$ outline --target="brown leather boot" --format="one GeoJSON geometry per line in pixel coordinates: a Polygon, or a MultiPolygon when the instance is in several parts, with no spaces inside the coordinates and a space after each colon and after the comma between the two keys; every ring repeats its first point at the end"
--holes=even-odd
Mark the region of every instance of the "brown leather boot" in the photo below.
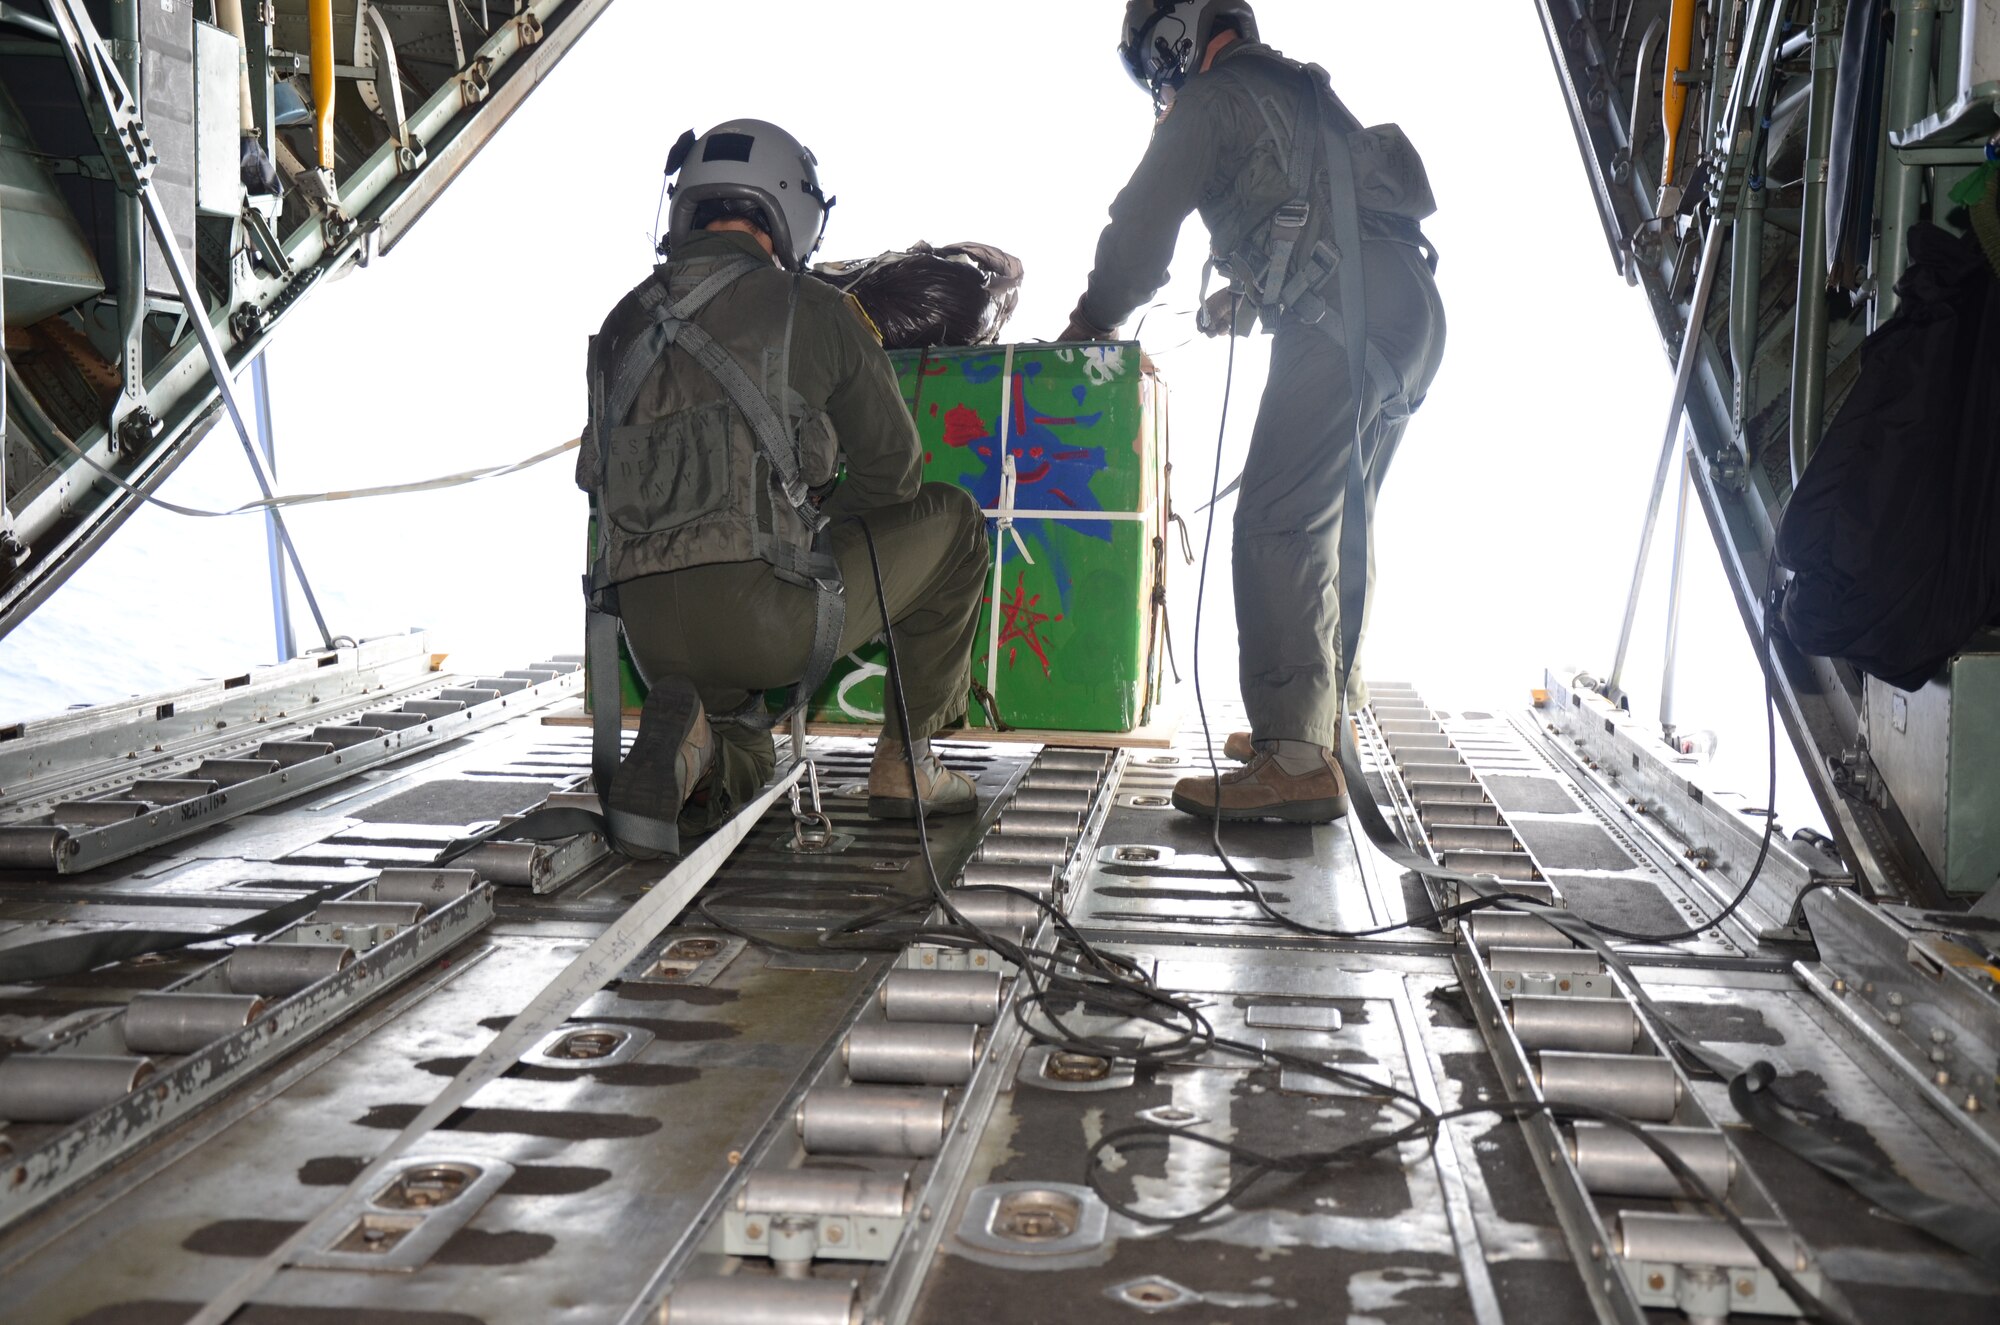
{"type": "Polygon", "coordinates": [[[944,767],[930,747],[928,739],[916,741],[912,750],[919,781],[913,789],[910,760],[902,743],[883,736],[879,741],[871,767],[868,785],[868,815],[880,819],[914,820],[917,816],[917,790],[921,790],[924,818],[971,813],[977,809],[977,788],[970,778],[944,767]]]}
{"type": "MultiPolygon", "coordinates": [[[[1221,818],[1232,821],[1274,819],[1303,823],[1327,823],[1346,816],[1349,802],[1341,770],[1327,751],[1320,751],[1320,766],[1303,775],[1289,774],[1270,753],[1258,751],[1245,767],[1222,775],[1219,781],[1221,818]]],[[[1174,807],[1197,817],[1215,817],[1218,800],[1218,780],[1210,774],[1179,780],[1171,799],[1174,807]]]]}
{"type": "Polygon", "coordinates": [[[1255,757],[1256,751],[1252,743],[1251,732],[1237,731],[1229,734],[1224,743],[1223,752],[1225,757],[1240,763],[1248,763],[1255,757]]]}

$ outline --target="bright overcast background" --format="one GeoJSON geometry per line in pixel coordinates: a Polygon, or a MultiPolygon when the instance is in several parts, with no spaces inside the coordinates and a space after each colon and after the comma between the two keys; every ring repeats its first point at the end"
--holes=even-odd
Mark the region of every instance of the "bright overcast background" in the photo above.
{"type": "MultiPolygon", "coordinates": [[[[822,257],[860,257],[920,240],[993,242],[1023,258],[1028,276],[1010,339],[1053,338],[1081,290],[1107,206],[1147,144],[1152,112],[1114,56],[1122,1],[766,0],[736,8],[676,0],[623,0],[612,7],[392,253],[309,298],[269,352],[281,489],[298,492],[382,484],[518,459],[574,435],[582,422],[584,342],[613,303],[648,271],[665,152],[681,131],[747,115],[784,124],[816,151],[835,209],[822,257]]],[[[1292,56],[1322,64],[1363,122],[1398,121],[1423,153],[1441,210],[1429,223],[1450,330],[1443,370],[1401,447],[1379,508],[1376,599],[1364,664],[1373,678],[1408,677],[1439,707],[1518,706],[1551,664],[1608,671],[1670,386],[1667,357],[1640,295],[1615,275],[1532,4],[1485,0],[1257,0],[1265,39],[1292,56]]],[[[515,667],[554,652],[580,652],[585,505],[564,458],[535,471],[450,492],[297,509],[290,522],[334,632],[359,636],[426,627],[456,668],[515,667]]],[[[12,719],[235,671],[273,658],[262,520],[194,521],[149,508],[0,648],[0,716],[12,719]]],[[[1699,514],[1695,517],[1681,650],[1680,719],[1722,734],[1713,782],[1761,800],[1765,775],[1761,679],[1699,514]]],[[[1206,235],[1193,217],[1143,339],[1172,388],[1174,495],[1200,543],[1224,383],[1225,348],[1191,329],[1206,235]]],[[[184,505],[231,506],[256,494],[234,437],[218,427],[162,493],[184,505]]],[[[1235,682],[1225,502],[1212,551],[1202,676],[1220,690],[1235,682]]],[[[1649,719],[1658,689],[1672,489],[1628,682],[1649,719]]],[[[1239,467],[1265,374],[1268,340],[1240,341],[1223,476],[1239,467]]],[[[1177,566],[1175,633],[1188,666],[1196,571],[1177,566]]],[[[1812,819],[1789,750],[1782,750],[1790,822],[1812,819]]],[[[301,643],[314,635],[296,596],[301,643]]]]}

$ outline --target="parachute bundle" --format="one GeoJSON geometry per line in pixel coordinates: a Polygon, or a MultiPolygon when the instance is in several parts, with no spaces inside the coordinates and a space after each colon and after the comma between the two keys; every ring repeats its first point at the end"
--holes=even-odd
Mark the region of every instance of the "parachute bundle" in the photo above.
{"type": "Polygon", "coordinates": [[[959,243],[936,248],[920,241],[907,250],[887,252],[869,259],[817,264],[811,273],[853,296],[880,330],[887,350],[968,346],[995,342],[1016,307],[1024,271],[1020,260],[997,248],[977,243],[959,243]]]}

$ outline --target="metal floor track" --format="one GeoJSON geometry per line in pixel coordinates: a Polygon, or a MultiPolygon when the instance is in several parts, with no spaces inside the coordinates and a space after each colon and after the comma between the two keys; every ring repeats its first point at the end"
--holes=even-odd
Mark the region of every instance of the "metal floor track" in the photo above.
{"type": "MultiPolygon", "coordinates": [[[[363,1167],[531,998],[669,869],[604,855],[601,844],[496,844],[459,872],[430,866],[443,843],[576,790],[587,773],[588,737],[525,710],[81,874],[18,870],[0,876],[0,956],[54,935],[159,928],[216,932],[309,900],[290,926],[0,988],[0,1100],[17,1110],[0,1132],[0,1297],[9,1323],[178,1324],[333,1202],[336,1231],[262,1286],[236,1321],[470,1325],[480,1322],[911,1322],[1123,1320],[1553,1323],[1682,1320],[1722,1284],[1723,1315],[1787,1314],[1789,1304],[1760,1267],[1732,1262],[1692,1203],[1661,1191],[1658,1173],[1560,1113],[1563,1099],[1612,1097],[1710,1167],[1736,1210],[1792,1252],[1809,1286],[1859,1321],[1989,1322],[2000,1280],[1737,1124],[1721,1083],[1679,1071],[1631,1011],[1620,975],[1532,918],[1488,913],[1440,929],[1427,919],[1446,898],[1400,875],[1344,825],[1226,825],[1227,856],[1282,915],[1344,931],[1418,922],[1368,940],[1292,933],[1256,908],[1219,858],[1209,827],[1169,808],[1173,781],[1210,767],[1198,733],[1168,752],[1115,753],[1006,745],[940,746],[981,787],[981,815],[929,824],[930,855],[956,906],[1046,970],[1074,969],[1084,941],[1178,995],[1242,1052],[1152,1053],[1173,1031],[1126,1010],[1036,998],[1005,949],[957,940],[936,914],[915,827],[865,818],[866,743],[810,740],[834,839],[801,845],[780,803],[673,924],[525,1058],[365,1190],[347,1190],[363,1167]],[[1274,1156],[1332,1149],[1401,1125],[1396,1106],[1308,1069],[1327,1063],[1445,1110],[1546,1099],[1555,1110],[1518,1123],[1475,1113],[1365,1159],[1261,1181],[1198,1226],[1162,1222],[1227,1194],[1249,1163],[1170,1129],[1274,1156]],[[1103,1150],[1093,1189],[1085,1160],[1103,1137],[1150,1127],[1103,1150]],[[1055,1020],[1098,1052],[1050,1047],[1055,1020]]],[[[1990,987],[1910,964],[1944,928],[1824,885],[1804,899],[1820,948],[1781,940],[1795,884],[1827,863],[1788,849],[1771,899],[1689,943],[1619,945],[1640,989],[1722,1053],[1779,1064],[1791,1092],[1927,1190],[2000,1204],[1990,987]]],[[[1649,932],[1699,923],[1733,890],[1732,860],[1690,849],[1548,711],[1442,712],[1395,684],[1379,686],[1360,733],[1384,810],[1440,859],[1601,922],[1649,932]]]]}

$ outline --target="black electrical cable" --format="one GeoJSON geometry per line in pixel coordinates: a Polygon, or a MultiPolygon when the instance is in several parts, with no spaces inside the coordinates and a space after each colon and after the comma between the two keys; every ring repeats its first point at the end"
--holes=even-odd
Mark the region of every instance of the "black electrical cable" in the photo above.
{"type": "Polygon", "coordinates": [[[1153,986],[1130,962],[1100,954],[1049,900],[1016,888],[979,886],[977,891],[1019,896],[1048,916],[1075,954],[1072,966],[1093,968],[1097,981],[1064,974],[1062,965],[967,920],[954,904],[937,871],[924,824],[922,798],[904,686],[876,545],[866,519],[855,517],[868,548],[877,597],[884,613],[888,690],[895,704],[916,804],[918,842],[933,895],[945,916],[977,942],[1014,964],[1029,989],[1014,1000],[1014,1018],[1034,1039],[1079,1051],[1143,1062],[1180,1061],[1215,1048],[1304,1071],[1360,1089],[1368,1099],[1387,1099],[1415,1112],[1425,1126],[1436,1116],[1419,1098],[1339,1067],[1218,1037],[1199,1011],[1153,986]],[[1135,1047],[1098,1040],[1073,1031],[1049,1003],[1058,994],[1073,996],[1085,1006],[1110,1000],[1116,1013],[1127,1019],[1142,1018],[1169,1029],[1171,1037],[1165,1045],[1135,1047]],[[1037,1010],[1056,1032],[1054,1036],[1029,1021],[1030,1010],[1037,1010]]]}
{"type": "MultiPolygon", "coordinates": [[[[1364,930],[1349,930],[1311,925],[1274,908],[1257,883],[1238,868],[1222,842],[1221,774],[1205,703],[1200,664],[1206,588],[1221,481],[1222,457],[1233,390],[1235,351],[1234,320],[1242,314],[1240,291],[1232,302],[1230,340],[1204,540],[1198,574],[1192,669],[1197,709],[1210,768],[1215,801],[1211,823],[1211,843],[1225,871],[1263,916],[1289,931],[1313,937],[1355,940],[1416,928],[1436,928],[1442,921],[1514,900],[1526,900],[1502,893],[1484,894],[1422,916],[1364,930]]],[[[1756,858],[1741,888],[1719,913],[1696,926],[1664,934],[1649,934],[1577,918],[1602,935],[1628,942],[1662,944],[1698,938],[1734,915],[1747,901],[1767,861],[1775,829],[1777,776],[1775,685],[1772,669],[1771,603],[1775,572],[1775,556],[1767,576],[1760,663],[1765,683],[1769,787],[1764,832],[1756,858]]],[[[1363,444],[1358,402],[1355,446],[1363,444]]]]}
{"type": "MultiPolygon", "coordinates": [[[[1215,1215],[1274,1173],[1302,1176],[1418,1141],[1433,1150],[1447,1121],[1482,1115],[1517,1118],[1552,1111],[1546,1102],[1524,1101],[1482,1105],[1440,1113],[1412,1094],[1335,1065],[1223,1037],[1197,1008],[1154,986],[1133,961],[1097,950],[1049,900],[1019,889],[991,885],[967,889],[1022,897],[1051,919],[1071,953],[1042,954],[972,923],[955,907],[936,870],[923,817],[922,795],[906,700],[877,550],[867,522],[857,518],[867,542],[888,652],[887,687],[895,702],[916,809],[918,842],[933,897],[954,928],[923,926],[897,933],[919,941],[988,949],[1013,964],[1026,987],[1012,1002],[1014,1020],[1032,1040],[1066,1051],[1153,1065],[1185,1062],[1214,1050],[1319,1076],[1354,1092],[1341,1098],[1388,1103],[1412,1114],[1407,1124],[1324,1151],[1275,1157],[1186,1128],[1154,1123],[1117,1129],[1098,1138],[1086,1154],[1085,1182],[1112,1209],[1142,1224],[1185,1227],[1215,1215]],[[1105,1151],[1116,1144],[1177,1139],[1216,1149],[1250,1165],[1220,1196],[1196,1210],[1162,1217],[1134,1209],[1105,1190],[1100,1180],[1105,1151]],[[1164,1043],[1134,1045],[1075,1032],[1052,1003],[1058,996],[1073,999],[1078,1008],[1157,1026],[1169,1034],[1164,1043]]],[[[1646,1144],[1695,1197],[1717,1211],[1807,1316],[1834,1325],[1855,1325],[1849,1317],[1816,1298],[1746,1224],[1679,1156],[1628,1118],[1597,1110],[1565,1110],[1619,1128],[1646,1144]]],[[[1219,808],[1212,832],[1220,859],[1269,915],[1294,927],[1310,929],[1277,914],[1221,850],[1219,808]]],[[[1432,920],[1510,901],[1534,902],[1520,895],[1497,892],[1439,911],[1432,920]]],[[[904,912],[918,902],[848,921],[843,931],[904,912]]],[[[1412,921],[1352,936],[1411,927],[1412,921]]],[[[1198,619],[1196,684],[1200,706],[1198,619]]],[[[1220,781],[1210,741],[1211,773],[1220,781]]],[[[1205,708],[1201,712],[1205,739],[1209,734],[1205,708]]]]}
{"type": "Polygon", "coordinates": [[[1665,934],[1650,934],[1623,930],[1607,924],[1586,921],[1597,933],[1620,940],[1653,944],[1671,943],[1697,938],[1730,918],[1746,903],[1766,864],[1776,829],[1778,767],[1775,712],[1776,708],[1772,621],[1776,611],[1775,597],[1776,555],[1774,548],[1768,562],[1763,605],[1759,654],[1766,703],[1768,787],[1763,831],[1757,855],[1740,889],[1720,911],[1702,924],[1665,934]]]}
{"type": "MultiPolygon", "coordinates": [[[[1242,889],[1259,912],[1274,923],[1290,931],[1312,937],[1354,940],[1417,928],[1433,927],[1440,921],[1502,904],[1505,895],[1484,895],[1423,916],[1362,930],[1347,930],[1313,925],[1284,914],[1272,905],[1259,886],[1237,867],[1221,840],[1222,814],[1222,777],[1206,709],[1200,662],[1204,626],[1206,585],[1215,532],[1215,520],[1221,492],[1222,459],[1232,398],[1237,336],[1235,326],[1242,313],[1242,294],[1239,290],[1232,301],[1223,398],[1199,570],[1192,661],[1195,698],[1211,773],[1215,801],[1211,823],[1211,842],[1226,873],[1242,889]]],[[[1356,445],[1361,445],[1360,388],[1356,385],[1357,409],[1356,445]]]]}
{"type": "MultiPolygon", "coordinates": [[[[1326,1151],[1274,1156],[1184,1127],[1150,1124],[1116,1129],[1096,1139],[1087,1153],[1087,1182],[1112,1211],[1138,1223],[1174,1227],[1190,1226],[1225,1206],[1268,1177],[1281,1173],[1302,1180],[1342,1163],[1369,1156],[1412,1139],[1407,1128],[1398,1132],[1374,1134],[1326,1151]],[[1245,1176],[1232,1181],[1226,1194],[1198,1209],[1173,1216],[1158,1216],[1135,1208],[1104,1191],[1097,1181],[1106,1150],[1143,1141],[1166,1142],[1176,1139],[1215,1150],[1251,1165],[1245,1176]]],[[[1691,1197],[1714,1210],[1773,1276],[1804,1315],[1837,1325],[1855,1325],[1849,1315],[1814,1295],[1715,1190],[1665,1142],[1628,1117],[1582,1105],[1564,1108],[1566,1120],[1592,1121],[1621,1130],[1646,1146],[1676,1178],[1691,1197]]],[[[1479,1116],[1519,1119],[1553,1111],[1546,1103],[1522,1100],[1471,1106],[1435,1115],[1436,1125],[1479,1116]]]]}

